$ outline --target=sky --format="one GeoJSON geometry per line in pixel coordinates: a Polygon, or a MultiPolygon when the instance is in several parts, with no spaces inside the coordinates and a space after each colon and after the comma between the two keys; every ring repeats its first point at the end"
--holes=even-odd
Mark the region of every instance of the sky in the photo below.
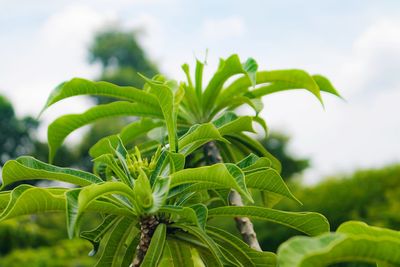
{"type": "MultiPolygon", "coordinates": [[[[6,95],[13,103],[19,116],[38,114],[52,89],[63,81],[76,77],[94,79],[99,73],[101,67],[88,64],[87,49],[95,33],[105,25],[116,24],[126,29],[136,29],[138,37],[152,61],[159,65],[162,72],[173,79],[184,79],[180,66],[186,62],[193,65],[195,58],[204,58],[208,49],[206,74],[210,77],[220,57],[224,58],[235,52],[244,60],[249,57],[255,58],[262,70],[301,68],[312,74],[318,73],[327,76],[347,101],[341,100],[330,95],[324,95],[325,110],[311,94],[303,90],[284,92],[263,98],[265,109],[262,114],[272,131],[281,131],[291,136],[290,151],[299,156],[312,158],[312,167],[303,175],[306,183],[314,183],[323,177],[349,172],[361,168],[375,168],[400,161],[400,16],[400,1],[335,1],[331,0],[285,1],[246,1],[120,0],[54,1],[0,0],[0,94],[6,95]]],[[[41,117],[44,126],[40,129],[40,136],[45,139],[46,126],[60,114],[83,112],[90,104],[86,98],[73,98],[56,105],[41,117]]],[[[76,132],[68,140],[78,140],[82,132],[76,132]]]]}

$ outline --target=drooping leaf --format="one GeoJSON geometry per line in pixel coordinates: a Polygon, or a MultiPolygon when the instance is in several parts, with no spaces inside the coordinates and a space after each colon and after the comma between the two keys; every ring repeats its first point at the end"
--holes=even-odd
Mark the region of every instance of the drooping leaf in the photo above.
{"type": "Polygon", "coordinates": [[[338,97],[342,98],[342,97],[338,92],[327,78],[321,75],[313,75],[312,77],[319,87],[321,91],[327,92],[332,94],[338,97]]]}
{"type": "Polygon", "coordinates": [[[193,262],[191,248],[186,244],[182,242],[179,242],[175,240],[168,240],[167,238],[167,242],[164,249],[168,249],[168,253],[164,253],[162,261],[159,266],[160,267],[181,267],[179,266],[196,267],[193,262]]]}
{"type": "Polygon", "coordinates": [[[209,209],[209,217],[223,216],[242,217],[248,217],[251,219],[256,219],[269,221],[287,226],[309,235],[318,235],[329,231],[329,224],[326,218],[321,214],[313,212],[292,212],[282,211],[261,207],[250,206],[236,207],[230,206],[228,207],[221,207],[209,209]]]}
{"type": "MultiPolygon", "coordinates": [[[[182,229],[189,234],[190,234],[189,236],[183,234],[178,238],[182,238],[190,243],[190,236],[191,235],[192,235],[197,239],[192,239],[194,243],[200,243],[199,245],[204,247],[209,250],[208,251],[213,260],[213,261],[216,265],[214,266],[220,266],[220,267],[224,266],[224,262],[225,264],[227,263],[225,258],[221,251],[217,245],[209,236],[205,234],[205,232],[196,227],[192,227],[187,225],[181,224],[177,224],[172,227],[176,227],[182,229]]],[[[174,235],[178,237],[178,233],[174,235]]]]}
{"type": "Polygon", "coordinates": [[[105,246],[99,259],[95,266],[98,267],[121,267],[124,258],[120,256],[125,255],[126,251],[130,244],[133,238],[139,234],[139,230],[135,227],[130,218],[122,218],[116,222],[105,243],[105,246]]]}
{"type": "Polygon", "coordinates": [[[166,240],[166,228],[167,228],[165,224],[161,223],[157,227],[152,237],[149,248],[148,249],[141,265],[141,266],[146,267],[150,267],[157,266],[157,265],[161,258],[166,240]]]}
{"type": "Polygon", "coordinates": [[[109,215],[104,218],[104,219],[102,223],[92,230],[88,231],[84,231],[80,233],[80,237],[87,240],[92,243],[93,246],[93,250],[89,253],[89,256],[95,256],[98,251],[100,244],[100,242],[102,239],[113,226],[115,226],[116,222],[120,221],[121,218],[115,215],[109,215]]]}
{"type": "Polygon", "coordinates": [[[99,82],[95,82],[80,78],[75,78],[71,80],[62,83],[53,90],[48,99],[43,110],[44,110],[55,103],[59,101],[73,96],[84,95],[90,95],[105,96],[112,97],[133,102],[141,103],[152,106],[157,107],[157,101],[154,96],[142,90],[133,87],[127,86],[118,86],[114,84],[107,82],[101,81],[99,82]]]}
{"type": "Polygon", "coordinates": [[[95,175],[82,171],[69,168],[62,168],[47,164],[29,156],[22,156],[14,160],[7,161],[2,170],[2,175],[3,183],[0,190],[12,183],[24,180],[29,180],[46,179],[56,181],[60,181],[82,186],[89,185],[93,183],[100,183],[104,181],[95,175]]]}
{"type": "Polygon", "coordinates": [[[292,69],[287,70],[263,71],[257,72],[256,85],[267,84],[250,91],[249,88],[251,84],[248,79],[243,77],[239,78],[235,81],[221,93],[219,100],[222,101],[217,105],[221,105],[221,102],[228,104],[227,100],[234,96],[244,94],[252,98],[258,98],[267,94],[290,89],[305,89],[311,92],[322,104],[322,99],[320,95],[320,90],[317,83],[315,81],[308,73],[302,70],[292,69]]]}
{"type": "Polygon", "coordinates": [[[151,117],[159,118],[162,117],[160,109],[155,108],[147,105],[136,103],[131,103],[122,101],[118,101],[107,104],[99,105],[91,108],[85,112],[80,114],[75,114],[65,115],[57,119],[49,125],[48,130],[49,154],[50,163],[54,157],[56,152],[67,136],[75,130],[81,127],[103,118],[121,116],[128,116],[151,117]]]}
{"type": "Polygon", "coordinates": [[[275,267],[277,263],[277,258],[275,254],[271,252],[263,252],[257,251],[249,247],[250,246],[237,237],[219,228],[207,226],[207,233],[221,246],[229,246],[231,251],[235,251],[235,255],[244,266],[269,267],[275,267]]]}

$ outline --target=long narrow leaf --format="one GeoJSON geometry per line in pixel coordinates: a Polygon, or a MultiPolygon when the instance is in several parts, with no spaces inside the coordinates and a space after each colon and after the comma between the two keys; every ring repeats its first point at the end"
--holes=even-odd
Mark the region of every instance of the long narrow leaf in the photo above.
{"type": "Polygon", "coordinates": [[[136,103],[132,103],[122,101],[96,106],[80,114],[71,114],[60,117],[50,124],[48,128],[49,156],[50,163],[54,157],[56,152],[67,136],[75,130],[81,127],[103,118],[119,116],[129,116],[154,117],[158,118],[162,117],[160,110],[151,106],[136,103]]]}
{"type": "Polygon", "coordinates": [[[118,86],[111,83],[102,81],[98,82],[95,82],[80,78],[75,78],[71,80],[63,83],[58,86],[53,90],[48,99],[43,110],[54,104],[59,101],[73,96],[84,95],[92,95],[105,96],[117,98],[134,102],[141,103],[157,107],[157,102],[156,98],[152,95],[142,90],[133,87],[125,86],[118,86]]]}
{"type": "Polygon", "coordinates": [[[326,218],[322,215],[318,213],[312,212],[289,212],[276,210],[267,208],[250,206],[238,207],[228,206],[230,207],[222,207],[210,209],[208,213],[210,217],[224,216],[241,217],[248,217],[252,219],[256,219],[269,221],[284,225],[292,228],[309,235],[316,235],[330,231],[329,230],[329,224],[326,218]]]}
{"type": "Polygon", "coordinates": [[[2,170],[2,175],[3,183],[0,190],[6,186],[15,182],[26,180],[31,180],[44,179],[56,181],[60,181],[82,186],[103,182],[102,179],[90,173],[69,168],[62,168],[47,164],[29,156],[22,156],[14,160],[7,161],[2,170]]]}

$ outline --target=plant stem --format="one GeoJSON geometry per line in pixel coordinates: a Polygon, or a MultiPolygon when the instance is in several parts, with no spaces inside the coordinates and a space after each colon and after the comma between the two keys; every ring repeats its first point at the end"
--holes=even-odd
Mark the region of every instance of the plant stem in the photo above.
{"type": "MultiPolygon", "coordinates": [[[[242,236],[242,239],[252,248],[258,251],[262,251],[262,250],[257,239],[256,233],[253,225],[250,219],[246,217],[235,217],[236,226],[242,236]]],[[[204,152],[207,166],[209,165],[223,162],[219,150],[214,141],[212,141],[204,145],[204,152]]],[[[234,190],[230,192],[229,198],[230,204],[234,206],[244,206],[242,199],[239,193],[234,190]]]]}
{"type": "Polygon", "coordinates": [[[149,216],[142,218],[140,221],[141,231],[141,235],[139,243],[136,249],[135,257],[131,265],[131,267],[139,267],[141,264],[145,256],[150,244],[152,236],[156,228],[159,223],[157,219],[153,216],[149,216]]]}

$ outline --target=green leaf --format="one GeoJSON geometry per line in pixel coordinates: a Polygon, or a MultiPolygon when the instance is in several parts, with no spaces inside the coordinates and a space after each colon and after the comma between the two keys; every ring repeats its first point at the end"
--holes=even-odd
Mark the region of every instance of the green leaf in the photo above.
{"type": "Polygon", "coordinates": [[[198,224],[198,226],[204,230],[207,220],[208,211],[207,206],[201,203],[197,203],[199,204],[192,205],[190,208],[194,210],[197,218],[198,224]]]}
{"type": "Polygon", "coordinates": [[[127,251],[132,240],[130,237],[134,237],[139,234],[139,230],[135,227],[130,218],[120,218],[115,224],[106,241],[105,246],[99,259],[95,266],[98,267],[121,267],[124,258],[122,257],[127,251]]]}
{"type": "MultiPolygon", "coordinates": [[[[114,194],[124,196],[129,199],[132,204],[135,203],[134,194],[133,190],[125,184],[121,182],[105,182],[101,184],[94,184],[83,188],[75,189],[66,192],[67,206],[66,210],[67,224],[67,228],[70,239],[73,237],[83,212],[86,210],[90,203],[103,196],[114,194]]],[[[132,209],[131,214],[136,215],[132,209]]]]}
{"type": "Polygon", "coordinates": [[[238,167],[233,164],[224,164],[220,163],[215,165],[183,170],[175,173],[171,175],[171,182],[170,187],[172,188],[183,184],[194,183],[206,183],[213,184],[217,186],[234,189],[240,193],[244,197],[251,202],[252,200],[251,196],[247,190],[244,179],[244,175],[238,167]]]}
{"type": "Polygon", "coordinates": [[[244,266],[269,267],[277,267],[277,258],[275,254],[271,252],[263,252],[257,251],[249,247],[249,245],[245,243],[240,239],[233,235],[219,228],[207,226],[207,233],[221,246],[227,247],[244,266]]]}
{"type": "Polygon", "coordinates": [[[45,179],[66,182],[82,186],[89,185],[93,183],[99,183],[103,182],[102,179],[90,173],[74,169],[57,167],[40,161],[30,156],[22,156],[14,160],[7,161],[2,170],[2,175],[3,183],[0,190],[6,186],[15,182],[26,180],[30,180],[45,179]]]}
{"type": "Polygon", "coordinates": [[[142,90],[133,87],[127,86],[118,86],[114,84],[107,82],[102,81],[98,82],[93,82],[85,79],[79,78],[75,78],[71,80],[63,83],[62,83],[53,90],[48,99],[41,113],[47,108],[60,100],[74,96],[83,95],[92,95],[105,96],[112,97],[153,106],[156,107],[158,106],[156,98],[152,95],[142,90]]]}
{"type": "Polygon", "coordinates": [[[173,89],[167,82],[163,83],[153,80],[144,77],[145,81],[149,84],[150,88],[150,92],[155,95],[158,100],[167,128],[168,132],[168,139],[171,151],[172,152],[176,152],[177,143],[176,136],[176,114],[177,110],[174,109],[174,94],[173,89]]]}
{"type": "Polygon", "coordinates": [[[204,63],[198,60],[196,60],[195,77],[195,88],[196,96],[200,101],[201,104],[202,92],[202,83],[203,75],[204,63]]]}
{"type": "Polygon", "coordinates": [[[108,231],[114,226],[116,222],[120,221],[121,218],[115,215],[109,215],[104,218],[103,222],[94,229],[89,231],[84,231],[80,233],[80,237],[87,240],[92,243],[93,247],[93,249],[89,254],[89,256],[95,256],[98,251],[100,244],[101,241],[108,231]]]}
{"type": "Polygon", "coordinates": [[[164,122],[155,120],[148,118],[142,118],[141,120],[133,122],[124,127],[119,134],[113,135],[108,136],[101,139],[94,145],[90,148],[89,153],[92,158],[95,158],[103,154],[110,153],[114,153],[110,149],[109,142],[112,147],[116,147],[118,143],[118,139],[120,138],[122,142],[125,146],[137,138],[146,134],[151,130],[163,126],[164,122]]]}
{"type": "Polygon", "coordinates": [[[244,70],[247,74],[252,85],[253,86],[257,85],[256,84],[256,77],[258,66],[257,62],[252,58],[248,58],[244,64],[243,62],[243,68],[244,70]]]}
{"type": "Polygon", "coordinates": [[[49,156],[50,163],[54,157],[56,152],[67,136],[75,130],[81,127],[103,118],[119,116],[145,116],[160,118],[161,114],[160,110],[151,106],[136,103],[132,103],[121,101],[120,101],[107,104],[96,106],[80,114],[71,114],[60,117],[50,124],[48,128],[49,156]]]}
{"type": "Polygon", "coordinates": [[[294,201],[301,205],[302,203],[292,194],[280,175],[276,170],[271,168],[251,173],[246,175],[246,185],[248,188],[252,188],[264,191],[269,191],[278,194],[294,201]]]}
{"type": "MultiPolygon", "coordinates": [[[[196,242],[200,241],[200,245],[204,246],[205,245],[208,249],[211,255],[211,256],[215,261],[216,266],[221,266],[219,267],[225,266],[224,263],[226,263],[226,259],[217,245],[205,232],[200,229],[196,227],[193,227],[182,224],[176,224],[172,226],[175,227],[182,229],[186,232],[192,235],[198,239],[198,241],[193,241],[196,242]]],[[[186,236],[182,236],[183,239],[186,236]]],[[[209,260],[211,259],[207,259],[207,261],[209,260]]]]}
{"type": "Polygon", "coordinates": [[[313,75],[312,77],[319,87],[321,91],[327,92],[332,94],[341,98],[343,98],[338,92],[327,78],[321,75],[313,75]]]}
{"type": "MultiPolygon", "coordinates": [[[[203,110],[207,112],[211,111],[212,106],[213,107],[216,100],[217,99],[224,84],[230,77],[236,74],[245,73],[245,72],[238,56],[237,55],[233,55],[225,60],[221,59],[220,62],[219,67],[217,71],[211,79],[206,88],[203,94],[203,110]]],[[[246,76],[247,82],[251,83],[250,79],[246,76]]]]}
{"type": "Polygon", "coordinates": [[[315,81],[308,73],[302,70],[292,69],[286,70],[264,71],[257,72],[257,85],[264,84],[268,84],[268,85],[259,87],[251,91],[248,90],[251,85],[248,79],[240,78],[235,81],[220,94],[221,102],[231,98],[231,97],[244,94],[252,98],[258,98],[267,94],[290,89],[306,89],[316,96],[319,101],[323,104],[320,94],[320,90],[317,83],[315,81]]]}
{"type": "Polygon", "coordinates": [[[121,181],[130,186],[134,185],[133,184],[133,179],[131,179],[130,175],[128,176],[127,172],[121,167],[118,160],[111,154],[103,154],[95,159],[94,158],[94,162],[97,163],[103,164],[108,168],[115,174],[117,179],[121,181]]]}
{"type": "MultiPolygon", "coordinates": [[[[135,182],[135,186],[133,189],[133,195],[135,206],[136,209],[139,214],[147,213],[152,212],[152,211],[154,207],[154,200],[153,198],[151,185],[149,180],[143,170],[139,175],[135,182]]],[[[161,183],[163,182],[162,180],[161,183]]]]}
{"type": "Polygon", "coordinates": [[[284,225],[292,228],[309,235],[316,235],[330,231],[329,230],[329,224],[326,218],[322,215],[318,213],[310,212],[292,212],[282,211],[261,207],[250,206],[236,207],[230,206],[228,207],[221,207],[210,209],[208,213],[209,217],[223,216],[242,217],[248,217],[251,219],[256,219],[269,221],[284,225]]]}
{"type": "Polygon", "coordinates": [[[185,207],[169,205],[165,205],[160,208],[158,212],[161,213],[166,213],[170,215],[171,220],[175,221],[186,222],[187,222],[191,223],[200,227],[199,221],[196,213],[194,209],[190,207],[185,207]]]}
{"type": "Polygon", "coordinates": [[[191,248],[183,242],[179,242],[175,240],[167,240],[165,247],[168,251],[168,253],[164,253],[162,261],[159,266],[160,267],[179,267],[184,266],[191,267],[195,267],[193,263],[191,248]]]}
{"type": "Polygon", "coordinates": [[[229,134],[240,133],[244,131],[249,132],[253,132],[254,134],[254,130],[252,126],[253,118],[250,116],[241,116],[239,117],[238,117],[234,120],[230,122],[225,124],[217,129],[219,130],[219,131],[222,136],[229,134]]]}
{"type": "Polygon", "coordinates": [[[306,237],[295,237],[282,244],[278,250],[279,266],[286,267],[329,266],[333,263],[348,262],[358,262],[377,263],[384,266],[400,266],[400,235],[398,231],[375,227],[372,227],[360,222],[346,222],[339,227],[337,233],[331,233],[312,238],[306,237]]]}
{"type": "Polygon", "coordinates": [[[159,210],[162,205],[164,205],[164,203],[168,195],[169,190],[170,178],[168,177],[158,177],[155,182],[153,186],[152,192],[153,202],[152,208],[146,212],[153,213],[159,210]]]}
{"type": "Polygon", "coordinates": [[[157,266],[157,265],[161,258],[166,240],[166,225],[162,223],[157,226],[157,227],[151,239],[150,245],[148,249],[141,265],[143,267],[150,267],[157,266]]]}
{"type": "Polygon", "coordinates": [[[245,147],[249,149],[255,154],[261,157],[265,157],[269,159],[271,162],[271,167],[278,171],[279,174],[281,171],[281,164],[278,159],[275,158],[272,154],[268,152],[260,142],[242,133],[237,133],[239,134],[231,134],[225,138],[232,142],[235,140],[242,144],[245,147]]]}
{"type": "Polygon", "coordinates": [[[179,148],[180,148],[179,152],[185,154],[183,155],[188,155],[206,143],[216,140],[218,141],[227,142],[221,135],[218,129],[211,123],[203,123],[205,124],[195,125],[189,129],[188,133],[181,137],[179,141],[179,148]]]}
{"type": "MultiPolygon", "coordinates": [[[[8,191],[1,194],[1,198],[8,203],[7,204],[0,215],[0,221],[9,219],[23,215],[35,214],[45,212],[58,212],[65,211],[66,207],[66,200],[64,195],[67,190],[62,188],[39,188],[27,185],[21,185],[10,191],[8,191]],[[7,196],[7,200],[5,196],[7,196]]],[[[132,214],[128,209],[117,206],[109,202],[101,201],[94,201],[87,207],[87,211],[97,212],[105,214],[111,214],[128,216],[132,216],[132,214]]]]}
{"type": "Polygon", "coordinates": [[[123,260],[121,266],[130,266],[130,265],[133,261],[136,250],[137,247],[140,241],[140,235],[136,235],[136,236],[130,243],[126,250],[124,255],[120,256],[123,260]]]}
{"type": "Polygon", "coordinates": [[[21,185],[12,190],[8,195],[8,203],[5,207],[3,211],[0,215],[0,221],[23,215],[51,211],[61,211],[65,209],[65,200],[64,195],[65,189],[48,188],[44,189],[40,188],[36,188],[29,185],[21,185]]]}

